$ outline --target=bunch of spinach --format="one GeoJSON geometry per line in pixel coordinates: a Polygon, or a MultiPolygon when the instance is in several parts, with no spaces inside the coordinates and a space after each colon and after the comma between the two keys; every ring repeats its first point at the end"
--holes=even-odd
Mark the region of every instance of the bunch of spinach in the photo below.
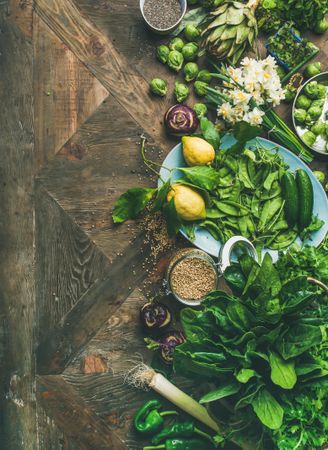
{"type": "Polygon", "coordinates": [[[176,348],[174,356],[174,368],[177,373],[192,378],[215,383],[216,387],[201,398],[200,403],[214,403],[224,398],[228,398],[231,409],[228,438],[240,435],[242,429],[250,428],[258,433],[257,440],[260,448],[268,437],[283,436],[282,431],[292,419],[293,414],[288,408],[289,401],[293,406],[293,399],[296,394],[305,395],[313,381],[322,386],[328,383],[328,368],[323,352],[327,344],[328,311],[324,308],[313,308],[314,303],[321,304],[323,297],[319,289],[310,289],[306,276],[300,275],[287,280],[283,279],[272,261],[270,255],[266,254],[261,266],[247,255],[241,257],[239,262],[226,270],[225,279],[232,288],[236,295],[230,295],[221,291],[216,291],[210,294],[203,303],[200,311],[188,308],[181,311],[181,322],[188,341],[176,348]]]}

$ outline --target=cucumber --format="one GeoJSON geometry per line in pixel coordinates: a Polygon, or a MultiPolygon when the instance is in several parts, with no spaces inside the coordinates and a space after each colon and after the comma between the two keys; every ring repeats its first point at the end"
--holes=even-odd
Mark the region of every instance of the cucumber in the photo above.
{"type": "Polygon", "coordinates": [[[296,172],[296,181],[298,190],[299,198],[299,208],[298,223],[299,231],[303,231],[306,227],[310,225],[312,218],[313,213],[314,197],[313,186],[310,178],[306,171],[302,169],[298,169],[296,172]]]}
{"type": "Polygon", "coordinates": [[[285,204],[284,209],[287,222],[290,227],[294,227],[298,221],[299,215],[299,197],[298,190],[296,182],[294,175],[290,172],[285,172],[281,179],[281,184],[283,196],[285,200],[285,204]]]}

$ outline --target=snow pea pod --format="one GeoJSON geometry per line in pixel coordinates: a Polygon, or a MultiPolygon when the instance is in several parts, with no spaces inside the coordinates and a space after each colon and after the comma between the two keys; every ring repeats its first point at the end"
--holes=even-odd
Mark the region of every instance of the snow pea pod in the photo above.
{"type": "Polygon", "coordinates": [[[259,230],[263,230],[272,217],[277,213],[281,207],[284,200],[280,197],[276,197],[275,199],[265,201],[261,212],[259,223],[259,230]]]}
{"type": "Polygon", "coordinates": [[[252,159],[248,158],[247,165],[248,174],[250,179],[250,180],[254,180],[256,175],[256,169],[255,164],[252,159]]]}
{"type": "Polygon", "coordinates": [[[219,176],[223,178],[224,177],[228,174],[230,170],[229,169],[228,167],[221,167],[218,171],[219,176]]]}
{"type": "Polygon", "coordinates": [[[281,250],[291,245],[295,240],[297,236],[297,232],[293,230],[287,230],[289,231],[284,231],[278,234],[274,241],[270,246],[269,248],[275,250],[281,250]]]}
{"type": "Polygon", "coordinates": [[[221,212],[218,209],[212,208],[206,210],[206,218],[209,219],[215,219],[225,217],[225,214],[221,212]]]}
{"type": "Polygon", "coordinates": [[[272,199],[280,195],[282,191],[280,184],[278,182],[274,181],[272,185],[272,187],[269,193],[257,192],[258,197],[263,201],[263,200],[267,200],[272,199]]]}
{"type": "Polygon", "coordinates": [[[224,162],[227,167],[232,171],[235,173],[237,173],[238,169],[238,163],[236,159],[231,156],[227,155],[224,162]]]}
{"type": "Polygon", "coordinates": [[[221,229],[220,229],[218,225],[217,225],[213,222],[209,220],[206,220],[199,224],[199,227],[204,228],[206,228],[213,237],[217,240],[223,242],[225,241],[224,236],[221,229]]]}
{"type": "Polygon", "coordinates": [[[247,238],[248,237],[249,237],[248,229],[247,224],[247,217],[249,216],[244,216],[239,218],[238,223],[241,235],[247,238]]]}
{"type": "Polygon", "coordinates": [[[270,191],[273,183],[275,181],[278,179],[278,171],[273,172],[269,173],[265,180],[263,184],[264,189],[268,191],[270,191]]]}
{"type": "Polygon", "coordinates": [[[239,179],[243,184],[244,184],[245,188],[252,189],[254,189],[254,186],[249,176],[247,166],[247,162],[244,158],[240,160],[238,173],[239,179]]]}

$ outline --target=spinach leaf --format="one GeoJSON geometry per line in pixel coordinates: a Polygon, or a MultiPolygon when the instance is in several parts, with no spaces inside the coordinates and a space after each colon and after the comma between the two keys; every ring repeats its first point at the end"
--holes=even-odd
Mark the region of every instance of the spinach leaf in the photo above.
{"type": "Polygon", "coordinates": [[[219,150],[220,142],[220,135],[217,129],[213,123],[208,118],[204,117],[202,117],[200,123],[202,134],[205,140],[209,142],[214,148],[216,151],[219,150]]]}
{"type": "Polygon", "coordinates": [[[273,430],[279,429],[282,425],[284,413],[283,409],[276,399],[271,395],[269,391],[264,388],[262,388],[258,393],[251,403],[255,413],[263,424],[267,427],[273,430]]]}
{"type": "Polygon", "coordinates": [[[255,370],[251,369],[242,369],[237,373],[236,378],[239,382],[244,384],[247,383],[248,383],[248,381],[254,377],[257,377],[258,375],[255,370]]]}
{"type": "Polygon", "coordinates": [[[160,210],[166,201],[167,196],[171,188],[171,179],[168,179],[158,190],[154,201],[152,207],[152,212],[155,212],[160,210]]]}
{"type": "Polygon", "coordinates": [[[297,378],[295,370],[295,366],[294,361],[290,360],[291,361],[286,361],[281,358],[277,353],[271,351],[269,358],[271,369],[271,379],[273,383],[285,389],[292,389],[295,385],[297,381],[297,378]]]}
{"type": "Polygon", "coordinates": [[[326,333],[322,327],[321,327],[299,323],[294,323],[284,335],[279,338],[276,344],[276,348],[281,355],[286,360],[293,358],[300,355],[312,347],[319,344],[327,339],[326,333]]]}
{"type": "Polygon", "coordinates": [[[223,384],[219,387],[211,391],[203,396],[199,401],[200,404],[208,403],[219,400],[223,398],[228,397],[237,393],[240,389],[240,384],[235,381],[231,381],[223,384]]]}
{"type": "Polygon", "coordinates": [[[219,185],[220,177],[218,173],[214,168],[207,166],[194,166],[196,167],[181,168],[177,169],[183,173],[186,180],[194,185],[194,186],[211,191],[215,189],[219,185]]]}
{"type": "Polygon", "coordinates": [[[255,319],[250,311],[244,305],[239,302],[231,302],[227,308],[227,315],[232,324],[238,329],[246,333],[252,326],[255,323],[255,319]]]}
{"type": "Polygon", "coordinates": [[[246,284],[246,279],[239,265],[235,264],[230,265],[232,266],[227,267],[224,273],[224,278],[227,283],[234,293],[239,294],[241,294],[246,284]]]}
{"type": "Polygon", "coordinates": [[[121,223],[129,219],[135,219],[142,210],[144,210],[156,191],[156,189],[150,188],[132,188],[120,196],[115,204],[114,209],[112,214],[112,218],[114,223],[121,223]]]}

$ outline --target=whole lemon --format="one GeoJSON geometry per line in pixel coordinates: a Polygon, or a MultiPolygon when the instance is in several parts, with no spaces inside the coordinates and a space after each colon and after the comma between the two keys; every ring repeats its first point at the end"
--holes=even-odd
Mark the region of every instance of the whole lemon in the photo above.
{"type": "Polygon", "coordinates": [[[205,203],[203,197],[195,190],[187,186],[180,184],[174,184],[171,190],[167,196],[167,200],[169,203],[173,197],[174,199],[174,203],[178,216],[182,219],[188,221],[193,221],[203,219],[206,217],[206,212],[205,203]]]}
{"type": "Polygon", "coordinates": [[[201,138],[197,137],[190,137],[186,136],[182,138],[183,152],[184,158],[188,166],[197,166],[210,165],[214,161],[215,157],[215,151],[212,145],[205,140],[201,138]]]}

